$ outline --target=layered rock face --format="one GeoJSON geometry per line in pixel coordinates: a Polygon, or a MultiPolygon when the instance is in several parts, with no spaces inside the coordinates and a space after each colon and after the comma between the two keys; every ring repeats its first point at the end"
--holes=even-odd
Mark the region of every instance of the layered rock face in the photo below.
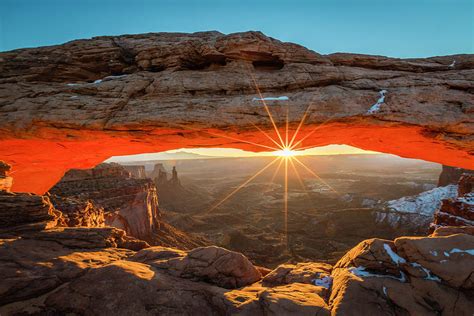
{"type": "Polygon", "coordinates": [[[92,202],[88,200],[83,200],[75,198],[63,197],[56,195],[50,195],[49,197],[55,208],[60,210],[64,219],[65,225],[71,227],[105,227],[105,216],[104,209],[96,205],[92,202]]]}
{"type": "Polygon", "coordinates": [[[362,148],[433,161],[448,165],[474,169],[472,154],[474,129],[473,110],[474,55],[459,55],[421,59],[402,59],[350,54],[321,55],[295,44],[279,42],[256,31],[226,35],[216,32],[191,33],[158,33],[105,37],[74,41],[61,45],[0,53],[0,95],[2,110],[0,117],[0,144],[4,158],[18,170],[15,176],[14,190],[43,193],[56,183],[67,170],[74,168],[90,168],[111,156],[168,150],[185,147],[231,147],[259,151],[268,150],[275,145],[257,130],[253,124],[275,136],[261,99],[266,98],[278,126],[284,126],[285,108],[290,107],[289,120],[290,133],[294,132],[309,105],[306,117],[297,139],[306,138],[299,146],[314,146],[345,143],[362,148]]]}
{"type": "Polygon", "coordinates": [[[446,226],[474,226],[474,174],[465,174],[461,176],[458,186],[457,196],[453,198],[443,200],[440,209],[435,213],[433,227],[446,226]]]}
{"type": "MultiPolygon", "coordinates": [[[[74,198],[84,201],[90,200],[95,206],[103,208],[105,213],[105,224],[123,229],[130,235],[134,236],[141,239],[148,239],[159,228],[160,224],[159,218],[158,199],[154,183],[148,179],[140,179],[132,178],[130,172],[120,165],[114,163],[110,164],[101,164],[92,169],[82,170],[70,170],[65,175],[49,192],[60,197],[74,198]]],[[[61,210],[60,204],[56,206],[61,210]]]]}
{"type": "Polygon", "coordinates": [[[40,196],[32,194],[22,193],[13,193],[4,191],[0,191],[0,235],[4,236],[14,235],[20,232],[27,231],[36,231],[54,227],[58,225],[64,225],[64,219],[61,213],[54,208],[47,196],[40,196]]]}
{"type": "Polygon", "coordinates": [[[452,184],[457,184],[463,174],[474,174],[474,170],[471,170],[460,168],[448,166],[443,165],[441,174],[440,175],[438,183],[438,186],[446,186],[452,184]]]}
{"type": "Polygon", "coordinates": [[[316,263],[285,264],[270,272],[255,266],[241,254],[216,247],[203,247],[188,251],[162,247],[149,247],[144,243],[125,237],[124,232],[114,228],[58,228],[26,233],[19,238],[0,239],[0,311],[1,315],[40,314],[167,315],[470,315],[474,309],[474,281],[472,270],[474,262],[472,229],[442,227],[429,237],[402,237],[393,241],[377,239],[366,240],[351,250],[334,266],[316,263]]]}
{"type": "Polygon", "coordinates": [[[123,165],[124,169],[125,169],[130,172],[131,176],[138,179],[143,179],[147,177],[145,167],[142,165],[123,165]]]}
{"type": "Polygon", "coordinates": [[[12,186],[13,182],[13,178],[8,176],[10,169],[11,171],[11,166],[3,161],[0,161],[0,191],[5,191],[9,192],[12,186]]]}

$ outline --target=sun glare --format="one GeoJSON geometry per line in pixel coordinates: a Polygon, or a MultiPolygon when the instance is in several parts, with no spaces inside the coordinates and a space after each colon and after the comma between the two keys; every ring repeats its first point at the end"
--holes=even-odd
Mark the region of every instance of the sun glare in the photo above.
{"type": "Polygon", "coordinates": [[[290,157],[294,156],[298,154],[297,151],[292,150],[289,148],[284,148],[284,149],[273,152],[274,155],[280,157],[290,157]]]}
{"type": "Polygon", "coordinates": [[[301,151],[312,147],[307,146],[303,146],[303,142],[325,124],[331,120],[329,119],[320,124],[307,134],[299,138],[300,129],[304,124],[312,104],[308,105],[297,127],[290,136],[289,115],[289,108],[287,104],[285,127],[283,132],[280,131],[261,92],[253,73],[249,71],[252,80],[255,86],[256,91],[263,106],[273,127],[276,137],[273,137],[256,125],[252,124],[255,128],[263,134],[266,138],[270,139],[275,146],[269,146],[249,141],[208,132],[210,134],[214,136],[226,138],[231,140],[254,145],[263,148],[272,150],[271,152],[275,158],[227,195],[207,211],[208,213],[213,211],[233,196],[240,190],[273,165],[277,165],[276,169],[272,178],[272,182],[282,165],[284,165],[284,193],[283,197],[284,207],[284,222],[285,226],[283,235],[286,239],[286,246],[289,251],[288,218],[288,190],[289,180],[288,167],[290,166],[294,172],[303,190],[309,193],[297,170],[296,165],[301,167],[334,192],[338,194],[334,189],[313,171],[296,157],[305,154],[301,151]]]}

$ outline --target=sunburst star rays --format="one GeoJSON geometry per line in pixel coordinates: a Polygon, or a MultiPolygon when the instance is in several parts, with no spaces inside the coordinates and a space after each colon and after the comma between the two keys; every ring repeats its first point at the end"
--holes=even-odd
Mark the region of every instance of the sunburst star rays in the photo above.
{"type": "Polygon", "coordinates": [[[273,143],[276,147],[274,148],[270,146],[226,136],[210,133],[212,135],[254,145],[273,150],[275,158],[263,167],[257,171],[250,177],[224,197],[209,210],[205,213],[210,213],[226,202],[239,191],[272,166],[279,162],[269,183],[273,183],[283,164],[284,168],[283,199],[284,205],[283,209],[284,225],[284,238],[288,251],[289,249],[288,216],[289,167],[290,165],[298,181],[304,190],[308,195],[308,200],[311,201],[310,195],[296,167],[298,165],[313,176],[325,186],[337,194],[340,194],[300,160],[296,156],[301,155],[301,150],[312,147],[313,146],[302,146],[304,141],[332,119],[330,118],[320,124],[314,128],[308,133],[299,139],[297,139],[312,107],[312,102],[307,106],[296,129],[290,137],[289,116],[289,106],[286,107],[286,115],[284,125],[284,133],[281,133],[263,96],[261,90],[253,73],[249,70],[251,79],[256,91],[263,106],[276,136],[275,138],[252,122],[251,123],[254,127],[273,143]]]}

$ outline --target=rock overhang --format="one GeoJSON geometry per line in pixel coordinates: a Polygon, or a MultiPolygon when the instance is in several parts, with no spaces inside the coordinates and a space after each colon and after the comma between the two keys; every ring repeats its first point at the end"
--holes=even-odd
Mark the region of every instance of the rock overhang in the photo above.
{"type": "Polygon", "coordinates": [[[161,151],[185,147],[230,147],[263,152],[270,149],[254,145],[275,146],[254,125],[269,133],[274,132],[261,98],[270,98],[266,103],[277,124],[283,132],[288,109],[290,134],[295,131],[306,110],[308,114],[298,136],[311,135],[305,139],[303,146],[320,146],[330,144],[346,144],[366,149],[474,169],[474,54],[415,59],[399,59],[376,56],[345,54],[321,55],[295,44],[279,42],[256,31],[226,35],[216,32],[190,33],[158,33],[105,37],[74,41],[61,45],[0,53],[0,143],[2,158],[13,165],[15,172],[14,190],[41,193],[47,190],[70,168],[89,168],[112,156],[161,151]],[[370,113],[370,108],[379,103],[377,111],[370,113]],[[382,90],[385,97],[380,104],[382,90]]]}

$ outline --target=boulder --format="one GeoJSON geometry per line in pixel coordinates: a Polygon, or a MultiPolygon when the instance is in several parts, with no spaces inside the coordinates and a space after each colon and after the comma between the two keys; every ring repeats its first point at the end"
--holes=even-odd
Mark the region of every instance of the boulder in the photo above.
{"type": "Polygon", "coordinates": [[[188,252],[184,252],[177,256],[171,258],[159,259],[148,263],[157,268],[163,269],[175,276],[195,280],[208,282],[224,288],[238,288],[255,282],[261,279],[261,275],[257,268],[242,254],[218,247],[214,246],[196,248],[188,252]]]}
{"type": "Polygon", "coordinates": [[[295,283],[315,284],[315,280],[329,276],[332,269],[331,265],[322,263],[306,262],[305,263],[289,264],[284,264],[280,265],[265,276],[262,280],[264,285],[274,286],[295,283]]]}
{"type": "Polygon", "coordinates": [[[4,191],[0,191],[0,236],[15,236],[26,231],[41,230],[57,226],[63,224],[63,218],[61,212],[57,211],[51,203],[48,197],[25,193],[13,193],[4,191]]]}

